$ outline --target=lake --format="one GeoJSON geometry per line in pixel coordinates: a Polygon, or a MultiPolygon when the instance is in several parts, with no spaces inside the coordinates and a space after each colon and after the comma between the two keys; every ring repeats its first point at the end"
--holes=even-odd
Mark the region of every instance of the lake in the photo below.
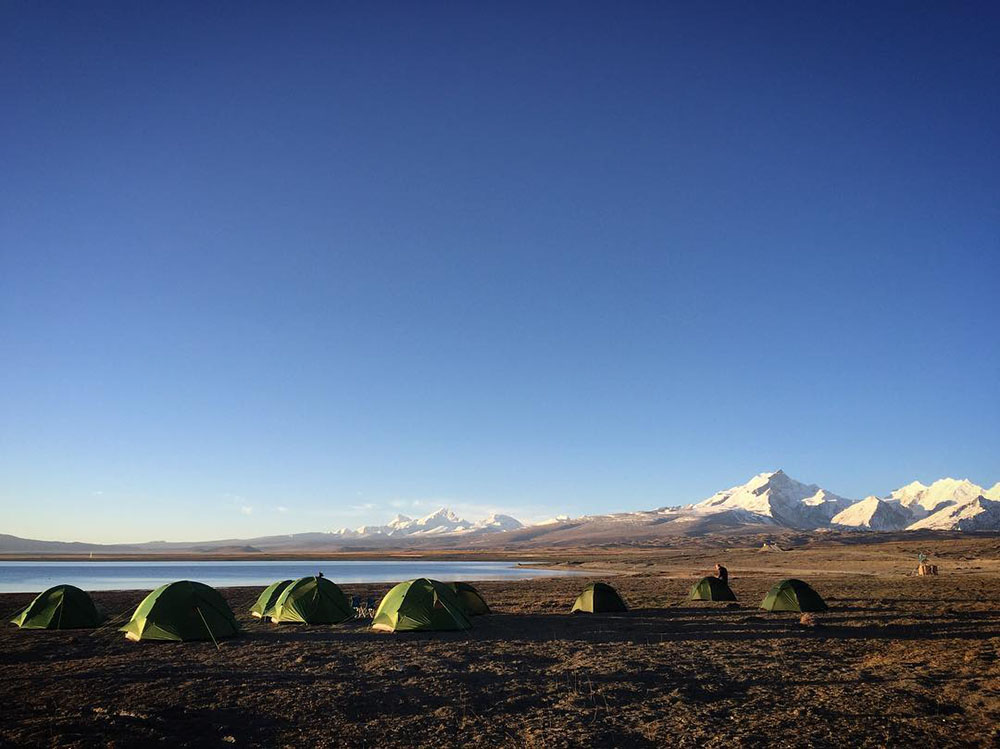
{"type": "Polygon", "coordinates": [[[444,581],[521,579],[580,574],[574,571],[522,568],[514,562],[391,560],[373,561],[298,560],[294,561],[210,561],[46,562],[0,562],[0,593],[21,592],[39,592],[56,584],[71,584],[85,590],[139,590],[152,589],[176,580],[194,580],[216,587],[265,586],[275,580],[304,577],[322,571],[326,577],[337,583],[392,583],[420,577],[428,577],[444,581]]]}

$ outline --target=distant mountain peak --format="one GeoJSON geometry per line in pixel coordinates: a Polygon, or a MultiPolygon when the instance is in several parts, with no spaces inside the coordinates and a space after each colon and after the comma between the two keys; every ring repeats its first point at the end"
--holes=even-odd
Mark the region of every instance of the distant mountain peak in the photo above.
{"type": "Polygon", "coordinates": [[[425,516],[415,519],[402,514],[397,514],[394,519],[384,526],[363,526],[355,530],[344,528],[333,531],[333,534],[346,538],[421,536],[498,532],[513,530],[523,527],[521,522],[509,515],[494,513],[479,521],[473,522],[463,519],[449,508],[441,507],[425,516]]]}
{"type": "Polygon", "coordinates": [[[448,508],[440,507],[439,509],[420,519],[416,522],[420,524],[427,524],[439,521],[445,521],[453,523],[458,523],[462,522],[461,518],[448,508]]]}
{"type": "Polygon", "coordinates": [[[1000,502],[985,498],[981,494],[970,500],[947,505],[936,512],[911,525],[908,529],[915,530],[921,529],[970,531],[979,530],[1000,530],[1000,502]]]}
{"type": "Polygon", "coordinates": [[[812,484],[805,484],[790,477],[781,470],[758,474],[745,483],[717,493],[704,501],[691,505],[689,509],[704,513],[731,510],[741,510],[789,527],[810,528],[828,525],[833,516],[850,506],[853,502],[812,484]]]}
{"type": "Polygon", "coordinates": [[[908,524],[908,517],[903,511],[873,495],[870,495],[840,512],[831,519],[831,525],[870,530],[883,531],[900,530],[908,524]]]}

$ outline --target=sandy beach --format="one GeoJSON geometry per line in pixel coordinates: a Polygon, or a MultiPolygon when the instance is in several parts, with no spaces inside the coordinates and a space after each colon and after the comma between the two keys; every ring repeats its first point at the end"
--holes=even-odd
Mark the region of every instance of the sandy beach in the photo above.
{"type": "MultiPolygon", "coordinates": [[[[562,563],[616,573],[611,579],[632,609],[625,615],[568,615],[566,611],[588,578],[549,578],[520,582],[485,582],[478,586],[495,611],[466,633],[376,634],[360,621],[334,627],[274,626],[248,616],[258,588],[233,588],[224,591],[245,632],[216,649],[211,643],[131,643],[112,628],[57,632],[0,629],[0,659],[6,676],[0,687],[5,716],[0,726],[0,744],[39,746],[131,746],[158,742],[187,746],[291,746],[295,745],[522,746],[760,746],[881,745],[994,746],[1000,737],[1000,576],[995,538],[943,541],[935,550],[943,574],[933,579],[909,575],[911,549],[895,544],[803,549],[781,553],[697,548],[610,554],[563,554],[562,563]],[[773,581],[793,574],[807,578],[831,606],[815,626],[803,626],[795,614],[771,614],[756,608],[773,581]],[[729,564],[739,605],[686,602],[690,584],[718,558],[729,564]]],[[[126,614],[142,599],[144,591],[96,592],[94,599],[114,616],[126,614]]],[[[26,593],[0,596],[2,611],[12,613],[31,599],[26,593]]],[[[388,585],[344,585],[348,594],[380,596],[388,585]]]]}

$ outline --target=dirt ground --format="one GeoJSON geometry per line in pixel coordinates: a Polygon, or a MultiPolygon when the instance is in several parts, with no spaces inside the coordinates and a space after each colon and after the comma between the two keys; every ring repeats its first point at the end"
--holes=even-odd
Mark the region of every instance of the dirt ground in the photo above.
{"type": "MultiPolygon", "coordinates": [[[[934,579],[913,577],[912,549],[904,545],[815,547],[765,554],[744,548],[562,554],[564,562],[588,571],[587,576],[479,584],[495,614],[477,618],[468,633],[375,634],[361,621],[333,627],[261,624],[247,613],[260,589],[224,590],[245,631],[240,638],[212,643],[132,643],[113,629],[49,632],[0,627],[0,744],[23,746],[318,746],[693,746],[997,746],[1000,742],[1000,554],[995,540],[946,541],[931,550],[943,573],[934,579]],[[770,614],[756,608],[771,583],[794,572],[812,583],[831,607],[814,626],[802,626],[796,614],[770,614]],[[622,615],[567,615],[585,580],[604,578],[616,585],[632,610],[622,615]],[[687,602],[687,589],[717,558],[729,564],[738,606],[687,602]]],[[[94,593],[95,600],[113,614],[129,613],[145,592],[94,593]]],[[[0,595],[0,611],[12,614],[33,596],[0,595]]],[[[379,596],[389,585],[344,585],[345,593],[379,596]]]]}

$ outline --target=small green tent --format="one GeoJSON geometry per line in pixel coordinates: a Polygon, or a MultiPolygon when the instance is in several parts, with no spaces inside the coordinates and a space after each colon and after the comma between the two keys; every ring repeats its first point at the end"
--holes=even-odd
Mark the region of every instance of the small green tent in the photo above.
{"type": "Polygon", "coordinates": [[[93,628],[98,626],[102,618],[89,595],[82,590],[72,585],[58,585],[41,592],[26,608],[10,621],[23,629],[60,629],[93,628]]]}
{"type": "Polygon", "coordinates": [[[316,625],[341,623],[353,618],[355,613],[348,600],[338,586],[327,578],[320,576],[312,576],[298,579],[288,584],[275,601],[270,617],[272,622],[277,623],[295,622],[316,625]]]}
{"type": "Polygon", "coordinates": [[[467,616],[473,616],[490,614],[491,610],[478,590],[473,586],[464,582],[454,582],[449,584],[467,616]]]}
{"type": "Polygon", "coordinates": [[[184,580],[163,585],[150,593],[137,607],[131,619],[120,631],[125,632],[127,638],[135,641],[144,640],[189,641],[216,640],[237,635],[240,629],[231,609],[218,591],[202,583],[184,580]]]}
{"type": "Polygon", "coordinates": [[[380,603],[373,618],[372,629],[393,632],[409,631],[464,630],[472,626],[460,601],[451,587],[435,580],[421,578],[398,584],[387,593],[380,603]]]}
{"type": "Polygon", "coordinates": [[[771,588],[765,596],[760,607],[769,611],[811,612],[825,611],[829,608],[819,594],[805,582],[797,579],[787,579],[781,581],[771,588]]]}
{"type": "Polygon", "coordinates": [[[735,595],[726,582],[717,577],[711,576],[703,578],[699,581],[690,589],[689,600],[722,601],[736,601],[737,599],[735,595]]]}
{"type": "Polygon", "coordinates": [[[623,600],[614,588],[605,583],[598,582],[589,584],[577,598],[572,608],[571,613],[578,611],[590,613],[603,613],[624,612],[628,610],[623,600]]]}
{"type": "Polygon", "coordinates": [[[260,595],[250,611],[252,616],[258,618],[268,618],[272,615],[275,603],[287,586],[291,584],[293,580],[281,580],[273,583],[266,587],[260,595]]]}

